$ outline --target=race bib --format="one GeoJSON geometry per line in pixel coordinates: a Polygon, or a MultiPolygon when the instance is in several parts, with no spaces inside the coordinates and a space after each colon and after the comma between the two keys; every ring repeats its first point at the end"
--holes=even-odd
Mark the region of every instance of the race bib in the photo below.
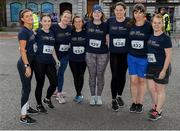
{"type": "Polygon", "coordinates": [[[125,45],[125,43],[126,39],[113,39],[113,45],[116,47],[124,47],[125,45]]]}
{"type": "Polygon", "coordinates": [[[43,48],[43,53],[46,54],[52,54],[53,52],[54,46],[44,45],[43,48]]]}
{"type": "Polygon", "coordinates": [[[76,54],[83,54],[85,50],[85,48],[81,46],[77,47],[73,47],[73,53],[76,54]]]}
{"type": "Polygon", "coordinates": [[[148,62],[151,63],[155,63],[156,61],[155,55],[150,53],[147,54],[148,62]]]}
{"type": "Polygon", "coordinates": [[[68,51],[69,47],[69,45],[60,45],[59,51],[65,52],[63,51],[68,51]]]}
{"type": "Polygon", "coordinates": [[[33,50],[36,54],[38,48],[37,43],[34,43],[33,46],[33,50]]]}
{"type": "Polygon", "coordinates": [[[143,49],[144,47],[144,41],[132,40],[131,42],[132,48],[137,49],[143,49]]]}
{"type": "Polygon", "coordinates": [[[100,40],[90,39],[89,44],[91,47],[96,48],[100,48],[101,44],[101,41],[100,40]]]}

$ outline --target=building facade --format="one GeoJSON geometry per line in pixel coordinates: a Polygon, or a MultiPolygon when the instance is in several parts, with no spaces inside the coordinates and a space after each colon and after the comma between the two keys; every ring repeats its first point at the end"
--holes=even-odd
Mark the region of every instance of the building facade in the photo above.
{"type": "MultiPolygon", "coordinates": [[[[95,3],[99,3],[102,7],[107,19],[110,15],[113,15],[113,11],[112,6],[115,3],[119,1],[126,3],[127,7],[127,16],[131,17],[132,15],[132,8],[134,4],[140,2],[144,4],[147,8],[147,13],[152,14],[161,7],[166,7],[171,17],[171,22],[174,26],[174,21],[179,21],[180,21],[180,5],[180,0],[37,0],[6,0],[6,10],[5,14],[6,18],[6,24],[7,26],[18,25],[19,13],[19,11],[25,8],[30,8],[35,12],[40,12],[57,13],[58,17],[65,9],[71,10],[73,15],[78,15],[82,17],[86,16],[85,15],[90,13],[92,9],[92,7],[95,3]]],[[[177,24],[180,31],[180,22],[179,23],[177,22],[179,24],[177,24]]]]}

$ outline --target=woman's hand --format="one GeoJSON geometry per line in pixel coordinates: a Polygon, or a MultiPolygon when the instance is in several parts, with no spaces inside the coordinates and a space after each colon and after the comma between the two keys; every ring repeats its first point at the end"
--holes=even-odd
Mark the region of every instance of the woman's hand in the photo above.
{"type": "Polygon", "coordinates": [[[165,77],[166,73],[166,71],[162,70],[159,75],[158,79],[163,79],[165,77]]]}
{"type": "Polygon", "coordinates": [[[109,38],[110,40],[109,35],[109,34],[106,35],[106,41],[105,43],[108,47],[109,45],[109,40],[110,42],[109,38]]]}
{"type": "Polygon", "coordinates": [[[61,65],[60,61],[58,60],[56,60],[56,68],[58,69],[61,65]]]}
{"type": "Polygon", "coordinates": [[[25,75],[26,77],[30,77],[31,75],[31,68],[30,67],[26,67],[25,70],[25,75]]]}

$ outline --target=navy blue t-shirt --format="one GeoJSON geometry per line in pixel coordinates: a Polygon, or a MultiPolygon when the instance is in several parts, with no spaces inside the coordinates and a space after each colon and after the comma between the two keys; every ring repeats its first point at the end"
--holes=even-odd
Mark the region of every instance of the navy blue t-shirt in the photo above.
{"type": "Polygon", "coordinates": [[[149,22],[145,22],[143,26],[139,26],[133,25],[130,30],[129,36],[130,42],[128,46],[128,50],[130,54],[136,57],[148,58],[147,57],[147,42],[153,31],[152,28],[151,24],[149,22]]]}
{"type": "Polygon", "coordinates": [[[27,50],[27,55],[35,55],[34,47],[35,43],[36,45],[35,36],[32,30],[27,29],[29,28],[23,27],[22,27],[18,34],[18,40],[23,40],[27,41],[25,49],[27,50]]]}
{"type": "Polygon", "coordinates": [[[71,26],[67,26],[67,28],[63,29],[57,24],[55,24],[51,26],[51,30],[54,32],[55,38],[55,49],[59,60],[60,59],[63,57],[63,56],[68,54],[68,52],[70,44],[71,36],[72,28],[71,26]]]}
{"type": "Polygon", "coordinates": [[[129,41],[129,35],[130,25],[129,27],[128,22],[131,20],[128,18],[124,18],[126,19],[122,22],[118,22],[115,17],[110,17],[112,18],[109,18],[107,22],[108,26],[109,37],[110,37],[109,49],[111,53],[126,53],[127,51],[127,45],[129,41]]]}
{"type": "Polygon", "coordinates": [[[80,32],[72,31],[71,38],[71,42],[69,52],[69,58],[71,61],[80,62],[85,61],[85,55],[86,39],[86,32],[87,31],[83,30],[80,32]]]}
{"type": "Polygon", "coordinates": [[[52,31],[50,29],[49,33],[44,32],[42,29],[38,29],[37,31],[36,38],[38,48],[36,54],[36,59],[39,63],[50,64],[54,63],[55,62],[52,55],[53,54],[55,41],[54,35],[52,31]]]}
{"type": "Polygon", "coordinates": [[[107,24],[104,22],[103,21],[100,25],[96,25],[92,22],[87,22],[85,25],[87,36],[87,41],[86,52],[99,54],[103,54],[108,52],[108,46],[105,44],[106,40],[106,34],[108,33],[107,28],[107,24]]]}
{"type": "Polygon", "coordinates": [[[148,41],[147,45],[148,51],[147,57],[148,59],[148,63],[153,66],[163,67],[164,65],[165,59],[166,57],[165,52],[165,48],[172,48],[172,43],[170,37],[163,33],[164,34],[159,35],[161,36],[156,36],[152,35],[148,41]]]}

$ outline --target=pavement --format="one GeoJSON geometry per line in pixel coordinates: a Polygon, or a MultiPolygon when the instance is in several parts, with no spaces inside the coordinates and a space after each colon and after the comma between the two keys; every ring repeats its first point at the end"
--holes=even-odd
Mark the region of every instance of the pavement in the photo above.
{"type": "MultiPolygon", "coordinates": [[[[26,125],[19,123],[20,107],[21,85],[16,65],[18,59],[20,55],[18,49],[17,32],[12,33],[8,32],[0,33],[0,34],[0,101],[0,130],[180,130],[180,82],[179,84],[180,76],[180,60],[179,62],[180,54],[180,49],[177,42],[173,38],[172,68],[173,67],[172,73],[169,84],[167,87],[166,103],[163,110],[163,116],[161,120],[153,122],[147,120],[147,113],[151,106],[150,105],[151,103],[150,94],[147,92],[145,96],[144,105],[144,113],[141,114],[131,113],[128,110],[131,103],[131,98],[129,84],[129,77],[127,74],[127,81],[122,97],[126,105],[117,112],[112,111],[111,106],[111,95],[110,86],[111,74],[109,64],[107,67],[105,74],[105,84],[102,96],[103,98],[103,106],[95,106],[93,107],[89,105],[90,92],[88,84],[88,77],[89,79],[87,69],[85,75],[85,80],[83,89],[82,93],[84,96],[84,101],[80,104],[75,103],[73,100],[75,93],[73,82],[73,78],[69,66],[65,73],[65,80],[64,87],[63,91],[67,93],[66,96],[67,104],[60,104],[52,97],[52,101],[55,106],[55,109],[50,109],[45,106],[48,111],[48,114],[40,114],[32,116],[33,118],[37,119],[37,123],[33,125],[26,125]]],[[[36,82],[33,76],[32,87],[30,99],[30,103],[33,108],[37,105],[35,100],[34,93],[36,82]]],[[[43,98],[45,95],[47,90],[48,84],[48,80],[46,79],[43,92],[43,98]]]]}

